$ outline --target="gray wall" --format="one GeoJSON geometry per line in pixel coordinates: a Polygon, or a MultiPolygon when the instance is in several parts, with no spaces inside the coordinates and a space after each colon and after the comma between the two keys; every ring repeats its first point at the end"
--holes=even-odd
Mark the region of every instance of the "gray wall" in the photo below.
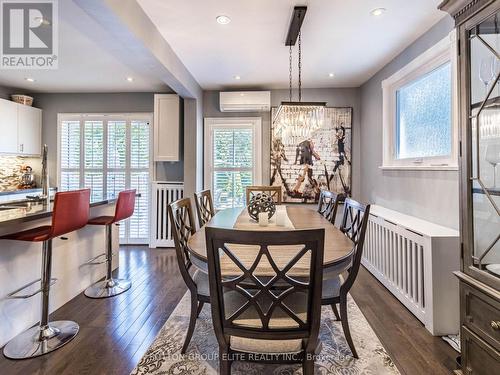
{"type": "Polygon", "coordinates": [[[382,164],[382,81],[392,75],[426,50],[445,37],[453,29],[453,23],[450,17],[446,17],[417,40],[361,87],[361,168],[360,173],[362,177],[361,186],[361,198],[365,201],[380,205],[436,223],[458,229],[459,223],[458,171],[390,171],[378,169],[382,164]]]}
{"type": "MultiPolygon", "coordinates": [[[[58,94],[44,94],[34,94],[34,106],[43,109],[42,122],[42,136],[43,142],[47,144],[49,148],[49,167],[51,184],[54,185],[57,179],[57,117],[58,113],[114,113],[153,112],[153,93],[90,93],[81,94],[77,93],[73,94],[64,93],[58,94]]],[[[157,180],[183,181],[183,161],[174,163],[156,163],[157,167],[157,180]]]]}
{"type": "MultiPolygon", "coordinates": [[[[326,101],[328,106],[333,107],[353,107],[353,197],[359,197],[361,185],[360,176],[360,131],[361,119],[360,96],[360,90],[356,88],[334,89],[303,89],[302,101],[326,101]]],[[[219,107],[219,91],[205,91],[203,99],[204,117],[262,117],[262,134],[263,138],[262,147],[262,164],[263,168],[262,179],[263,183],[268,183],[270,179],[270,141],[271,121],[269,112],[257,113],[232,113],[220,112],[219,107]]],[[[287,89],[283,90],[271,90],[271,106],[277,106],[283,101],[287,101],[289,93],[287,89]]]]}

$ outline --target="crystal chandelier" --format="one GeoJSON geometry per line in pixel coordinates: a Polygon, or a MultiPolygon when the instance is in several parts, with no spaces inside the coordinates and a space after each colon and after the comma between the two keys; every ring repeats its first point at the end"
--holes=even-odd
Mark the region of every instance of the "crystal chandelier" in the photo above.
{"type": "MultiPolygon", "coordinates": [[[[323,126],[326,102],[302,102],[302,79],[301,81],[302,66],[301,33],[299,24],[298,39],[298,101],[292,101],[292,96],[293,92],[292,85],[292,47],[296,42],[290,38],[290,30],[286,43],[289,47],[289,101],[281,103],[274,116],[272,124],[275,136],[281,139],[284,144],[294,144],[296,145],[310,137],[312,133],[319,129],[323,126]]],[[[292,31],[292,24],[290,29],[292,31]]],[[[302,20],[305,13],[302,16],[302,20]]]]}

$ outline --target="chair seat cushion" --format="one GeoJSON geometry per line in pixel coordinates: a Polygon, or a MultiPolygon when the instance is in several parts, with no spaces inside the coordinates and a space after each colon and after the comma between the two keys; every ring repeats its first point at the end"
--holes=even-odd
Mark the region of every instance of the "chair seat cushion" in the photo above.
{"type": "Polygon", "coordinates": [[[302,352],[302,339],[282,340],[276,340],[254,339],[234,336],[230,336],[230,345],[232,350],[234,350],[248,353],[267,354],[296,353],[302,352]]]}
{"type": "Polygon", "coordinates": [[[323,279],[322,288],[322,299],[327,299],[332,298],[339,297],[340,293],[340,288],[342,284],[342,281],[341,276],[337,276],[337,277],[329,279],[323,279]]]}
{"type": "Polygon", "coordinates": [[[88,224],[93,225],[106,225],[113,224],[114,222],[114,216],[98,216],[100,217],[95,217],[90,219],[88,222],[88,224]]]}
{"type": "Polygon", "coordinates": [[[36,242],[45,241],[51,238],[52,228],[51,226],[42,226],[38,227],[2,236],[0,239],[14,240],[23,241],[36,242]]]}
{"type": "Polygon", "coordinates": [[[193,280],[197,286],[197,290],[198,294],[206,296],[210,295],[209,291],[209,287],[208,274],[199,270],[197,270],[193,275],[193,280]]]}

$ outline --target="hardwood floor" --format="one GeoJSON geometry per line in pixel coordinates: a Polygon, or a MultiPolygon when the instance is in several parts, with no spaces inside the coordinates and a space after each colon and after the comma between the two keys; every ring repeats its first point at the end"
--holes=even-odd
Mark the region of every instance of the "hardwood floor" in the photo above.
{"type": "MultiPolygon", "coordinates": [[[[119,277],[129,277],[133,282],[131,290],[114,298],[99,300],[86,298],[82,293],[52,314],[51,320],[70,319],[80,323],[80,332],[74,340],[64,347],[48,355],[29,360],[15,361],[0,357],[0,371],[2,375],[25,374],[128,374],[135,366],[147,349],[187,289],[179,273],[173,249],[149,249],[145,247],[123,247],[120,251],[119,277]]],[[[449,374],[455,368],[454,361],[457,353],[439,338],[432,337],[418,320],[407,310],[374,278],[363,267],[352,290],[352,295],[402,374],[449,374]]]]}

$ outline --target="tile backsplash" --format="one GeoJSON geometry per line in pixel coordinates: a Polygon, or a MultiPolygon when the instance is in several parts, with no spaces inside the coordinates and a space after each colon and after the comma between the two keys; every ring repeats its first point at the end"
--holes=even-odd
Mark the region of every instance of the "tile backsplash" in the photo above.
{"type": "Polygon", "coordinates": [[[5,191],[16,190],[18,187],[22,173],[20,168],[24,165],[28,165],[32,167],[35,175],[35,180],[39,186],[39,179],[41,167],[41,158],[30,158],[15,156],[0,155],[0,191],[5,191]]]}

